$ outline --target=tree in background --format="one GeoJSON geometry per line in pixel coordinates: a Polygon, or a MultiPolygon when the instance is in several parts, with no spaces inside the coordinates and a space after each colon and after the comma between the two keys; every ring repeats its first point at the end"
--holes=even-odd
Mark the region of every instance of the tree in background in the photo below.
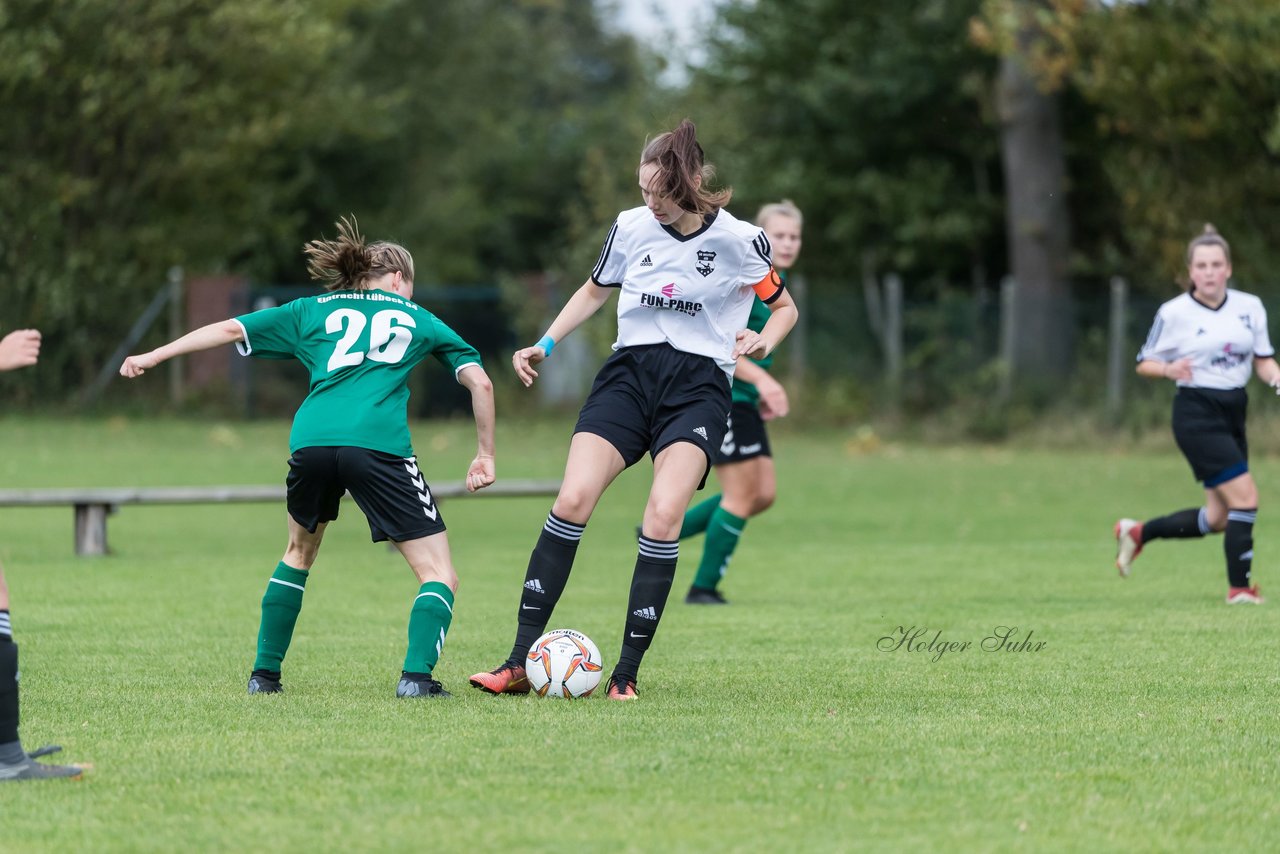
{"type": "Polygon", "coordinates": [[[1074,4],[1076,0],[1000,0],[998,13],[1004,37],[1000,46],[1000,67],[996,82],[999,124],[1006,193],[1006,225],[1009,253],[1009,268],[1014,284],[1011,369],[1017,387],[1055,390],[1071,372],[1073,329],[1071,291],[1068,280],[1070,233],[1067,199],[1068,186],[1060,98],[1063,82],[1057,52],[1045,49],[1057,17],[1054,3],[1074,4]]]}
{"type": "Polygon", "coordinates": [[[1098,132],[1107,145],[1097,153],[1107,178],[1114,185],[1131,274],[1139,281],[1154,282],[1167,293],[1168,282],[1183,273],[1185,242],[1209,220],[1232,242],[1236,277],[1255,287],[1279,289],[1280,249],[1276,224],[1280,219],[1280,50],[1280,5],[1249,0],[1150,0],[1089,7],[1078,32],[1080,63],[1072,79],[1097,110],[1098,132]]]}
{"type": "Polygon", "coordinates": [[[914,283],[926,279],[969,282],[1001,245],[998,142],[991,132],[993,59],[967,40],[968,23],[979,3],[932,0],[910,3],[851,4],[837,0],[759,0],[727,4],[723,12],[723,30],[713,42],[706,67],[694,77],[695,94],[714,123],[713,137],[732,133],[741,155],[727,160],[743,203],[749,205],[782,196],[793,197],[806,212],[806,268],[817,276],[832,274],[855,280],[866,251],[872,252],[880,270],[897,270],[914,283]]]}
{"type": "Polygon", "coordinates": [[[690,97],[707,126],[704,137],[729,143],[714,155],[735,187],[734,210],[749,218],[758,204],[789,196],[805,211],[805,274],[810,286],[801,321],[809,324],[807,359],[822,375],[821,392],[863,415],[874,401],[884,359],[873,338],[875,305],[863,308],[862,273],[901,275],[914,310],[907,331],[908,385],[900,394],[905,412],[934,409],[971,386],[964,369],[977,364],[976,345],[962,360],[951,345],[973,339],[985,316],[979,311],[950,311],[954,292],[979,296],[966,305],[978,305],[1004,271],[999,137],[994,132],[994,57],[968,41],[969,22],[979,1],[852,4],[835,0],[757,0],[727,4],[705,67],[694,75],[690,97]]]}
{"type": "Polygon", "coordinates": [[[266,282],[303,282],[298,250],[305,238],[324,231],[338,214],[355,212],[370,231],[390,235],[414,248],[423,282],[494,282],[503,275],[551,267],[562,260],[590,194],[618,182],[586,167],[638,147],[651,69],[640,62],[630,38],[604,31],[590,0],[419,3],[408,0],[120,0],[11,0],[0,5],[0,217],[0,271],[12,296],[5,310],[46,332],[47,357],[24,391],[66,395],[92,377],[176,263],[196,272],[234,271],[266,282]]]}
{"type": "Polygon", "coordinates": [[[332,221],[334,207],[359,201],[371,229],[395,235],[428,261],[422,270],[428,281],[492,283],[500,274],[544,269],[558,259],[572,212],[583,203],[579,177],[585,152],[622,138],[635,112],[634,93],[647,87],[647,74],[629,37],[604,30],[591,0],[548,2],[496,0],[426,3],[409,0],[386,0],[364,4],[348,21],[355,39],[349,74],[390,101],[394,133],[371,146],[361,141],[317,153],[316,185],[308,207],[318,226],[332,221]]]}
{"type": "MultiPolygon", "coordinates": [[[[1072,173],[1071,190],[1083,202],[1073,206],[1075,215],[1105,203],[1115,208],[1111,230],[1085,245],[1107,259],[1113,272],[1131,274],[1139,283],[1157,276],[1162,286],[1182,271],[1185,242],[1207,220],[1215,222],[1239,249],[1236,275],[1265,281],[1280,261],[1272,226],[1280,194],[1280,74],[1280,6],[1246,0],[1146,0],[1139,2],[1084,0],[1044,0],[1034,20],[1041,26],[1027,63],[1037,78],[1088,103],[1087,127],[1065,126],[1068,142],[1092,136],[1093,145],[1080,165],[1092,170],[1087,182],[1072,173]]],[[[979,42],[1002,54],[1013,48],[1021,0],[986,0],[977,31],[979,42]]]]}
{"type": "MultiPolygon", "coordinates": [[[[1273,3],[1188,0],[930,0],[872,5],[828,0],[726,0],[704,64],[685,89],[661,80],[663,45],[642,46],[607,27],[592,0],[55,0],[0,0],[0,281],[8,298],[0,326],[34,325],[47,334],[41,370],[7,381],[18,397],[67,397],[91,377],[176,263],[194,272],[236,272],[269,282],[301,282],[298,247],[344,212],[414,249],[423,284],[507,281],[507,293],[522,307],[530,271],[573,288],[590,266],[609,217],[634,199],[634,161],[645,136],[692,116],[735,195],[734,212],[748,217],[759,202],[792,196],[807,213],[805,268],[816,295],[848,297],[868,259],[876,272],[900,272],[915,306],[942,306],[960,291],[983,290],[1010,269],[997,90],[1000,65],[1018,44],[1019,10],[1032,10],[1036,36],[1020,48],[1027,78],[1057,93],[1066,202],[1050,221],[1072,223],[1067,270],[1073,295],[1096,292],[1114,272],[1164,283],[1178,272],[1183,241],[1208,219],[1237,247],[1236,275],[1252,285],[1280,266],[1272,225],[1280,199],[1280,12],[1273,3]]],[[[933,356],[947,361],[947,338],[926,327],[933,356]]],[[[937,406],[937,388],[920,395],[922,406],[937,406]]]]}
{"type": "Polygon", "coordinates": [[[1030,376],[1062,377],[1070,367],[1071,298],[1101,295],[1111,274],[1165,282],[1178,271],[1184,241],[1206,220],[1215,222],[1237,244],[1242,278],[1278,267],[1272,223],[1280,189],[1280,55],[1269,47],[1280,42],[1280,7],[1241,0],[1147,0],[1138,4],[1089,0],[986,0],[871,5],[824,0],[758,0],[725,5],[722,32],[691,92],[733,137],[741,155],[729,159],[742,202],[792,195],[808,213],[806,270],[847,288],[856,282],[863,252],[871,250],[878,270],[900,271],[915,298],[942,293],[935,283],[991,282],[1008,270],[1041,299],[1023,299],[1018,352],[1030,376]]]}
{"type": "Polygon", "coordinates": [[[334,78],[334,59],[348,42],[338,22],[346,4],[305,0],[242,0],[213,4],[196,0],[9,0],[0,6],[0,201],[0,273],[7,294],[5,322],[41,327],[47,344],[40,371],[22,390],[68,391],[91,376],[165,278],[166,268],[178,262],[197,269],[226,269],[294,230],[297,182],[287,167],[302,146],[338,133],[358,133],[366,118],[357,84],[334,78]]]}

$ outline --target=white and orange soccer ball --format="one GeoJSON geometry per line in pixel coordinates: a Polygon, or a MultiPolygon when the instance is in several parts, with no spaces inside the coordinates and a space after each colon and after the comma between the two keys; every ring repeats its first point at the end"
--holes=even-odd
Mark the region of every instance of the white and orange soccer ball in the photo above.
{"type": "Polygon", "coordinates": [[[529,650],[525,665],[528,680],[533,691],[540,697],[579,698],[589,696],[601,681],[603,662],[597,646],[586,635],[571,629],[557,629],[546,633],[536,640],[529,650]]]}

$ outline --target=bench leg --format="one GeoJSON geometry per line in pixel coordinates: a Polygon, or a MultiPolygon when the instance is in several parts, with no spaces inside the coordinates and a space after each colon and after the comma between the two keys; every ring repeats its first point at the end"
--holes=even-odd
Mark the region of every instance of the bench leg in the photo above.
{"type": "Polygon", "coordinates": [[[75,509],[75,548],[77,556],[98,556],[107,554],[107,529],[106,524],[107,516],[111,509],[109,505],[101,504],[76,504],[75,509]]]}

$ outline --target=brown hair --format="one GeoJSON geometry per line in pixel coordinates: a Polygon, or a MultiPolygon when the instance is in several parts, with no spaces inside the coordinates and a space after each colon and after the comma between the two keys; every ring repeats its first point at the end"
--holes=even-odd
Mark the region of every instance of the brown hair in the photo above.
{"type": "Polygon", "coordinates": [[[788,199],[784,199],[779,202],[766,204],[760,208],[755,219],[756,226],[763,227],[772,216],[783,216],[793,219],[799,226],[803,227],[803,215],[794,202],[788,199]]]}
{"type": "Polygon", "coordinates": [[[370,282],[389,273],[400,272],[411,283],[414,279],[414,266],[412,257],[408,251],[398,244],[382,241],[366,244],[359,232],[355,216],[340,218],[337,224],[338,236],[336,240],[313,240],[304,245],[303,252],[307,259],[307,270],[312,279],[323,282],[325,290],[367,290],[370,282]]]}
{"type": "Polygon", "coordinates": [[[1229,245],[1212,224],[1206,223],[1201,234],[1191,240],[1188,244],[1186,252],[1186,264],[1190,266],[1195,249],[1202,246],[1217,246],[1222,248],[1228,263],[1231,263],[1231,254],[1229,245]]]}
{"type": "Polygon", "coordinates": [[[696,129],[692,122],[685,118],[675,130],[662,133],[647,143],[641,155],[640,167],[653,162],[659,169],[654,186],[647,189],[673,201],[683,210],[704,216],[728,204],[732,194],[732,188],[727,187],[714,192],[708,188],[715,175],[714,166],[705,162],[704,152],[696,138],[696,129]],[[701,184],[696,183],[700,175],[701,184]]]}

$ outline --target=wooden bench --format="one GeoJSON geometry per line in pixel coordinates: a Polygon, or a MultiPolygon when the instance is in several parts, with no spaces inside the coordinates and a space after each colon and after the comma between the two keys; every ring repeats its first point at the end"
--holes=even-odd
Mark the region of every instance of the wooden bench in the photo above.
{"type": "MultiPolygon", "coordinates": [[[[107,517],[122,505],[135,504],[285,503],[286,487],[282,485],[253,485],[170,487],[15,489],[0,490],[0,507],[72,506],[74,510],[75,553],[81,557],[107,554],[107,517]]],[[[558,480],[499,480],[491,486],[476,493],[467,492],[463,483],[445,483],[432,488],[434,498],[522,496],[554,496],[561,486],[558,480]]]]}

